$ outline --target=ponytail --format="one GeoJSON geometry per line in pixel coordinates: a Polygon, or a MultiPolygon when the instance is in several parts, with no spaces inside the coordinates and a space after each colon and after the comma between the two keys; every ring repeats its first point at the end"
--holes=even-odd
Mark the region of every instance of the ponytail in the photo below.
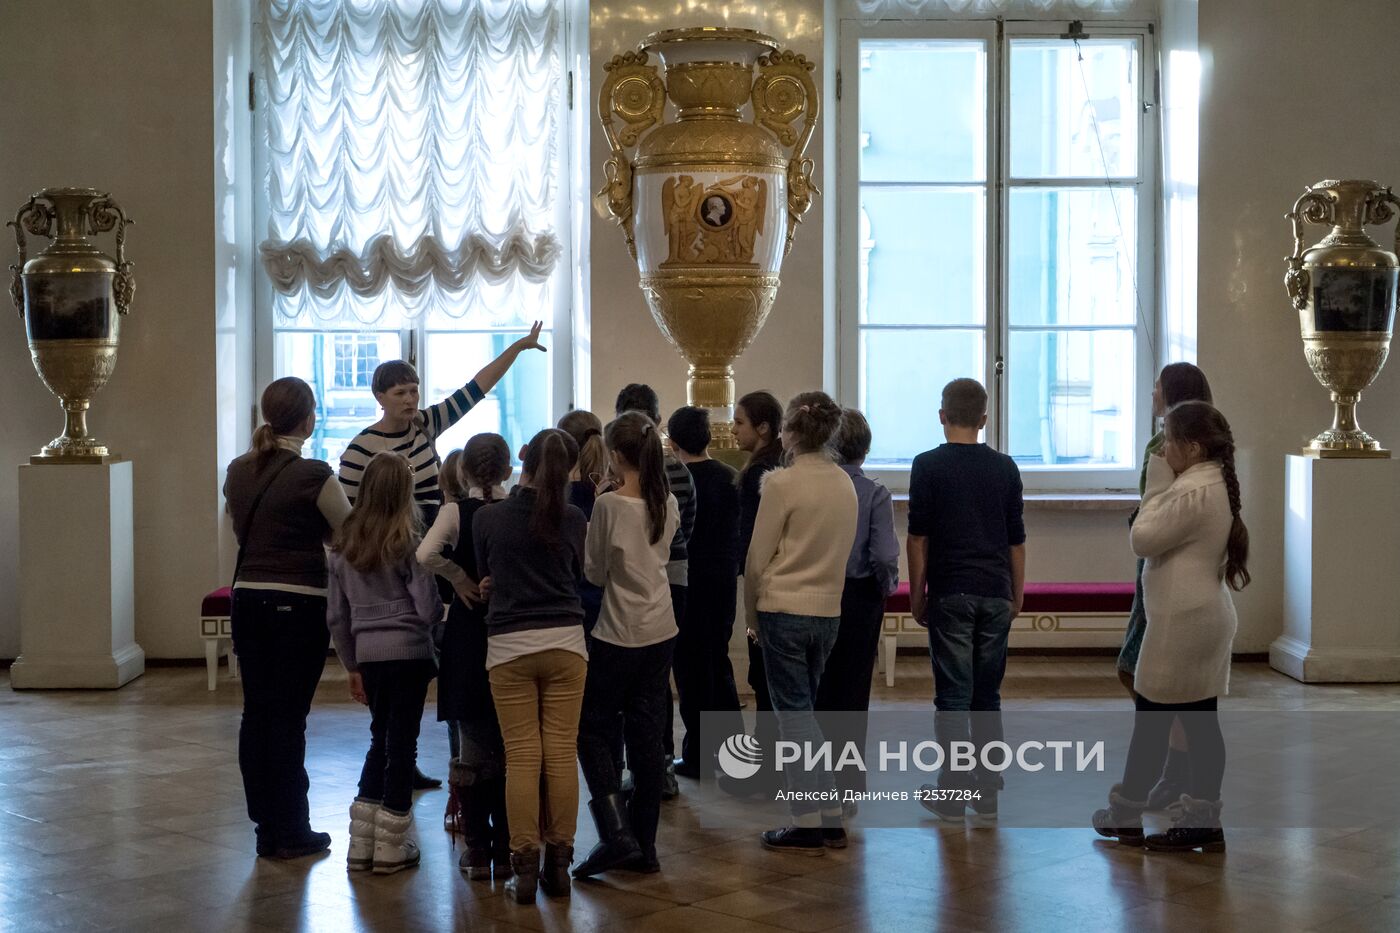
{"type": "Polygon", "coordinates": [[[278,447],[278,441],[281,436],[289,436],[311,416],[315,413],[317,404],[313,390],[306,382],[296,377],[284,377],[271,382],[263,392],[260,401],[260,408],[265,423],[256,429],[252,438],[251,449],[256,453],[255,472],[261,473],[271,462],[278,447]]]}
{"type": "Polygon", "coordinates": [[[608,425],[606,431],[607,446],[638,471],[642,497],[647,512],[650,544],[656,544],[664,533],[669,485],[665,473],[665,462],[658,429],[653,421],[643,413],[634,410],[626,412],[608,425]]]}
{"type": "Polygon", "coordinates": [[[539,432],[528,444],[522,467],[522,473],[528,475],[536,496],[531,518],[531,532],[549,543],[558,543],[567,501],[567,489],[570,474],[578,457],[578,447],[568,434],[557,429],[546,429],[539,432]]]}
{"type": "Polygon", "coordinates": [[[588,480],[594,474],[601,474],[605,472],[607,464],[607,452],[603,438],[603,426],[601,420],[590,411],[577,409],[567,413],[559,419],[557,427],[571,436],[579,448],[577,467],[579,479],[588,480]]]}
{"type": "Polygon", "coordinates": [[[1219,463],[1226,488],[1232,522],[1227,544],[1222,577],[1233,590],[1240,591],[1252,581],[1247,566],[1249,547],[1249,533],[1241,515],[1242,503],[1240,487],[1235,464],[1235,445],[1230,427],[1224,416],[1212,404],[1202,401],[1184,401],[1170,408],[1165,419],[1165,431],[1174,441],[1201,444],[1205,458],[1219,463]]]}

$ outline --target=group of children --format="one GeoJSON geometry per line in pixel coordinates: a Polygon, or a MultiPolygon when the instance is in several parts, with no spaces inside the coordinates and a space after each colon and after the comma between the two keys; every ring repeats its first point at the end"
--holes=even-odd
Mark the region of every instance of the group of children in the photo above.
{"type": "MultiPolygon", "coordinates": [[[[801,393],[785,407],[766,391],[744,396],[735,407],[734,438],[750,457],[740,473],[709,457],[709,416],[698,408],[677,409],[662,431],[655,392],[635,384],[623,389],[611,423],[575,411],[522,447],[520,479],[508,493],[512,453],[499,435],[479,434],[440,464],[433,445],[499,378],[533,333],[439,405],[419,411],[416,372],[402,360],[382,365],[373,379],[385,417],[355,438],[342,460],[339,481],[354,510],[317,503],[334,538],[328,561],[326,619],[353,696],[371,709],[371,741],[351,811],[348,868],[389,874],[418,864],[420,855],[409,833],[419,725],[430,680],[438,677],[438,715],[455,733],[450,779],[466,843],[460,866],[471,879],[506,878],[506,892],[519,902],[569,893],[581,764],[600,842],[571,872],[577,878],[615,869],[654,873],[660,804],[671,776],[671,678],[674,670],[685,734],[673,772],[698,777],[700,710],[741,718],[729,654],[739,575],[745,578],[750,681],[759,710],[772,710],[785,739],[821,740],[815,710],[865,710],[884,600],[898,582],[898,553],[890,494],[859,469],[871,443],[866,419],[819,392],[801,393]]],[[[1228,589],[1245,585],[1247,546],[1228,424],[1179,364],[1164,371],[1156,399],[1165,432],[1150,444],[1132,546],[1144,560],[1125,659],[1139,718],[1125,776],[1093,823],[1100,833],[1137,844],[1152,782],[1169,763],[1156,792],[1190,817],[1149,848],[1223,847],[1218,816],[1224,749],[1213,710],[1226,688],[1234,617],[1228,589]],[[1168,733],[1150,713],[1179,717],[1168,759],[1168,733]],[[1181,605],[1182,591],[1216,594],[1181,605]]],[[[988,396],[976,381],[960,378],[945,388],[939,415],[949,442],[916,458],[911,478],[908,553],[913,614],[929,628],[940,734],[966,732],[979,744],[1001,737],[967,713],[998,710],[1010,624],[1020,607],[1025,575],[1021,480],[1014,461],[979,442],[988,396]]],[[[847,845],[842,811],[829,794],[794,793],[791,825],[761,834],[764,847],[815,854],[847,845]]],[[[941,800],[931,807],[943,819],[996,816],[997,775],[973,774],[980,802],[941,800]]],[[[259,464],[314,428],[314,416],[291,426],[260,442],[259,464]]],[[[830,791],[836,779],[818,770],[787,775],[792,791],[830,791]]],[[[322,844],[307,826],[292,852],[322,844]]],[[[308,492],[328,501],[330,484],[308,492]]]]}

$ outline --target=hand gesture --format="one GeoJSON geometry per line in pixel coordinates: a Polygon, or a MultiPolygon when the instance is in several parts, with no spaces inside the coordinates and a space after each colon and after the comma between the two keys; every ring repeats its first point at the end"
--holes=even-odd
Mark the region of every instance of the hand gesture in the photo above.
{"type": "Polygon", "coordinates": [[[453,587],[458,597],[469,607],[484,604],[485,600],[478,585],[474,583],[468,578],[461,583],[454,583],[453,587]]]}
{"type": "Polygon", "coordinates": [[[535,349],[544,352],[548,352],[546,347],[541,344],[540,339],[543,321],[535,321],[532,326],[527,336],[521,338],[515,342],[514,349],[518,352],[528,349],[535,349]]]}
{"type": "Polygon", "coordinates": [[[362,705],[368,705],[368,700],[364,689],[363,678],[361,674],[357,672],[349,672],[348,677],[349,694],[351,698],[362,705]]]}

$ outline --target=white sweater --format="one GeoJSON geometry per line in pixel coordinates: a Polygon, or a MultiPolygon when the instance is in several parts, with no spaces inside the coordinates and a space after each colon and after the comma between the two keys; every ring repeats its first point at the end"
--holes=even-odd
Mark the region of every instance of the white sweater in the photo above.
{"type": "Polygon", "coordinates": [[[858,506],[854,487],[848,474],[823,454],[806,454],[797,456],[791,466],[769,472],[763,477],[761,497],[745,568],[745,593],[751,616],[756,611],[831,618],[840,616],[846,565],[855,538],[858,506]]]}
{"type": "Polygon", "coordinates": [[[1221,468],[1215,461],[1201,462],[1175,477],[1163,456],[1150,456],[1141,509],[1131,531],[1132,550],[1145,561],[1142,579],[1147,623],[1135,675],[1135,691],[1157,703],[1188,703],[1226,694],[1237,619],[1231,595],[1223,577],[1227,543],[1233,521],[1221,468]]]}
{"type": "Polygon", "coordinates": [[[667,495],[664,530],[655,543],[650,540],[646,502],[611,491],[596,498],[586,537],[584,572],[590,583],[605,588],[600,613],[592,638],[622,647],[645,647],[674,637],[678,631],[673,609],[667,571],[672,541],[681,520],[675,495],[667,495]]]}

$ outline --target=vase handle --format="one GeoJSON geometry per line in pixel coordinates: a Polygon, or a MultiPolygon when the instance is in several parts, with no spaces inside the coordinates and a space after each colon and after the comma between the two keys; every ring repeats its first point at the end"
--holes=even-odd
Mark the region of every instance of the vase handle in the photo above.
{"type": "Polygon", "coordinates": [[[594,198],[595,207],[601,216],[610,216],[623,231],[630,256],[636,260],[636,250],[633,226],[633,166],[627,151],[635,146],[641,134],[660,122],[666,100],[665,87],[654,64],[648,64],[648,53],[641,51],[630,51],[615,56],[604,66],[605,78],[598,97],[598,113],[611,153],[603,168],[606,181],[594,198]]]}
{"type": "Polygon", "coordinates": [[[14,221],[8,222],[7,226],[14,227],[18,251],[18,263],[8,267],[12,274],[10,289],[11,298],[21,319],[24,315],[24,300],[22,274],[27,258],[26,231],[36,236],[51,237],[53,213],[49,205],[38,202],[38,195],[34,195],[17,213],[14,221]]]}
{"type": "Polygon", "coordinates": [[[789,151],[787,174],[788,221],[784,255],[790,252],[796,228],[811,205],[813,196],[821,194],[811,180],[815,162],[804,155],[813,135],[820,110],[820,100],[813,77],[814,64],[803,55],[789,50],[779,50],[763,56],[758,61],[759,76],[753,85],[752,96],[754,122],[772,131],[789,151]]]}
{"type": "Polygon", "coordinates": [[[1325,195],[1309,189],[1295,203],[1292,210],[1284,216],[1293,224],[1294,246],[1292,254],[1287,257],[1288,269],[1285,275],[1285,285],[1296,310],[1303,311],[1307,306],[1310,283],[1309,273],[1303,267],[1302,257],[1304,250],[1304,223],[1335,225],[1333,200],[1325,195]]]}
{"type": "Polygon", "coordinates": [[[133,263],[124,258],[124,245],[127,226],[134,223],[108,195],[104,195],[88,205],[89,231],[92,236],[116,228],[117,266],[113,287],[115,303],[119,314],[125,315],[129,312],[134,293],[133,263]]]}
{"type": "MultiPolygon", "coordinates": [[[[1374,224],[1383,224],[1388,222],[1400,212],[1400,198],[1392,192],[1391,187],[1387,186],[1374,192],[1369,201],[1367,212],[1367,222],[1374,224]]],[[[1396,222],[1393,251],[1400,259],[1400,222],[1396,222]]],[[[1397,293],[1396,313],[1400,316],[1400,293],[1397,293]]]]}

